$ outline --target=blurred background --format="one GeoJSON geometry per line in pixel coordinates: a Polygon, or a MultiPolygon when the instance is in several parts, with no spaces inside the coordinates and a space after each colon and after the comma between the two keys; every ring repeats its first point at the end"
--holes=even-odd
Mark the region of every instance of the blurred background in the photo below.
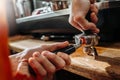
{"type": "MultiPolygon", "coordinates": [[[[35,36],[37,36],[36,35],[41,37],[43,35],[51,35],[55,34],[68,36],[70,35],[74,35],[80,33],[82,33],[81,32],[73,27],[68,23],[69,13],[69,9],[71,1],[72,0],[13,0],[14,4],[15,18],[14,24],[16,24],[14,28],[10,27],[10,34],[14,34],[16,32],[19,34],[31,34],[35,36]]],[[[120,33],[120,29],[119,25],[120,25],[119,21],[120,17],[120,10],[119,6],[120,2],[119,0],[97,0],[97,2],[103,2],[100,10],[99,11],[98,16],[99,20],[97,24],[96,24],[97,26],[100,30],[99,36],[101,37],[100,40],[103,41],[120,41],[120,38],[118,37],[120,33]],[[105,2],[108,1],[107,3],[105,2]],[[108,8],[103,8],[106,7],[108,8]]],[[[10,17],[9,15],[8,17],[10,17]]],[[[11,22],[10,23],[11,25],[11,22]]]]}
{"type": "Polygon", "coordinates": [[[46,13],[53,11],[64,9],[68,8],[70,4],[70,0],[14,0],[14,5],[16,14],[16,18],[19,18],[28,16],[35,15],[39,14],[46,13]]]}

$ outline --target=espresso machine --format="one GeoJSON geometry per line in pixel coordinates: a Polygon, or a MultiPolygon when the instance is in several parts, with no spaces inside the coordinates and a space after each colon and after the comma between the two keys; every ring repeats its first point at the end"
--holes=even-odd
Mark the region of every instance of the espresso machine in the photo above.
{"type": "MultiPolygon", "coordinates": [[[[60,10],[47,13],[39,15],[30,16],[16,19],[16,23],[14,22],[15,18],[13,19],[14,23],[16,26],[14,28],[15,31],[13,31],[12,26],[10,26],[10,34],[17,31],[17,34],[28,34],[32,35],[36,37],[40,37],[40,38],[45,35],[46,36],[50,36],[52,35],[62,39],[63,38],[73,39],[73,36],[80,33],[83,33],[81,32],[70,25],[68,21],[69,13],[69,8],[61,10],[60,10]]],[[[120,33],[120,26],[119,28],[120,22],[119,23],[120,15],[120,0],[102,0],[95,3],[98,5],[99,10],[98,17],[99,19],[97,24],[96,24],[99,29],[100,29],[100,33],[98,34],[100,37],[100,41],[105,41],[109,42],[114,41],[120,41],[120,38],[118,37],[120,33]]]]}

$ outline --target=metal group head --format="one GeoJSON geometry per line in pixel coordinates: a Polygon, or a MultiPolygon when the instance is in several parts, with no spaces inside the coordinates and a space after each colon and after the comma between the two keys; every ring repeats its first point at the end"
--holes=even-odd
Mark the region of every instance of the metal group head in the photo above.
{"type": "Polygon", "coordinates": [[[97,34],[87,34],[83,33],[81,34],[75,35],[75,41],[76,45],[80,46],[79,47],[83,45],[84,45],[83,50],[83,52],[91,56],[97,56],[98,54],[96,50],[95,46],[98,45],[99,37],[97,34]]]}

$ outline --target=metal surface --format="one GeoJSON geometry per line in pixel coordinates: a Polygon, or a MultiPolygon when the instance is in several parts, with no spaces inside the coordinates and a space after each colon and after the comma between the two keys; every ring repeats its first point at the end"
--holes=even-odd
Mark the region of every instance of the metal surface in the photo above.
{"type": "Polygon", "coordinates": [[[39,20],[49,19],[54,17],[58,18],[56,17],[67,15],[69,14],[69,9],[62,9],[64,10],[54,11],[53,11],[46,13],[38,15],[28,16],[29,17],[20,18],[16,19],[17,24],[18,24],[30,21],[34,21],[38,20],[41,21],[39,20]]]}
{"type": "Polygon", "coordinates": [[[84,33],[80,34],[79,34],[75,36],[75,44],[76,42],[75,47],[77,48],[83,45],[84,45],[83,52],[91,56],[98,56],[98,55],[97,51],[95,47],[98,43],[99,38],[97,34],[90,34],[88,35],[84,33]]]}

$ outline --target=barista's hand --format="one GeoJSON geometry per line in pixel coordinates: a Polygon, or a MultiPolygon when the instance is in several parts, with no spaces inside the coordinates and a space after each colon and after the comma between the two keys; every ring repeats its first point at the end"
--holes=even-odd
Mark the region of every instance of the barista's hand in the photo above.
{"type": "Polygon", "coordinates": [[[49,51],[54,51],[54,50],[62,48],[67,46],[70,44],[67,42],[63,42],[65,43],[60,43],[52,45],[46,45],[42,46],[45,50],[40,53],[39,52],[35,52],[33,55],[33,57],[29,58],[29,62],[31,66],[37,74],[37,75],[46,76],[46,74],[48,78],[51,78],[51,74],[52,76],[55,72],[55,71],[63,68],[68,65],[70,65],[71,60],[70,59],[68,55],[64,53],[60,52],[57,53],[57,55],[49,51]]]}
{"type": "Polygon", "coordinates": [[[64,42],[62,43],[58,43],[50,45],[43,45],[40,47],[29,49],[22,52],[18,54],[11,56],[10,57],[12,65],[13,71],[13,72],[17,74],[16,78],[15,76],[16,80],[19,80],[20,78],[20,80],[25,78],[27,80],[31,79],[32,80],[37,79],[35,80],[39,80],[40,78],[40,76],[45,77],[45,79],[47,75],[47,78],[51,78],[51,75],[54,74],[55,71],[63,68],[68,65],[70,65],[71,60],[70,59],[68,55],[64,53],[60,52],[57,53],[57,55],[49,51],[53,51],[57,49],[63,48],[69,45],[69,43],[68,42],[64,42]],[[28,64],[32,67],[35,72],[37,76],[38,77],[34,77],[29,73],[28,68],[28,64]],[[22,76],[22,78],[19,77],[22,76]]]}
{"type": "Polygon", "coordinates": [[[97,16],[98,10],[95,4],[94,5],[94,0],[72,0],[71,11],[69,19],[69,23],[74,27],[80,30],[86,30],[90,29],[92,32],[97,33],[99,32],[99,30],[96,26],[95,24],[96,24],[98,20],[97,16]],[[89,22],[86,18],[86,16],[89,10],[91,11],[90,18],[91,18],[91,22],[89,22]]]}

